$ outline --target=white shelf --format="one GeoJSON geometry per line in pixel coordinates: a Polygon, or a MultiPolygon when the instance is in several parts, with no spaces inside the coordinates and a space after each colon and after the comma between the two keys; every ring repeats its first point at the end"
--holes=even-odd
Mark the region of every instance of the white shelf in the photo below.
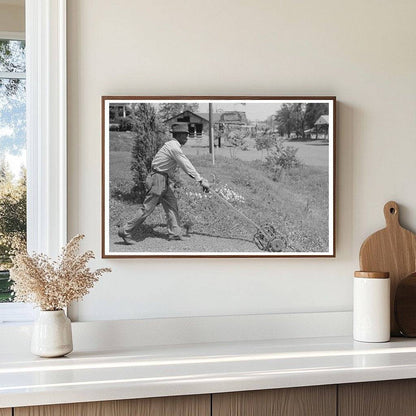
{"type": "Polygon", "coordinates": [[[284,340],[266,340],[159,346],[144,346],[133,348],[79,350],[62,359],[42,359],[33,357],[29,352],[7,352],[0,355],[0,407],[4,407],[151,397],[210,393],[330,384],[409,378],[416,378],[416,340],[399,338],[383,344],[366,344],[354,342],[348,337],[332,337],[284,340]]]}

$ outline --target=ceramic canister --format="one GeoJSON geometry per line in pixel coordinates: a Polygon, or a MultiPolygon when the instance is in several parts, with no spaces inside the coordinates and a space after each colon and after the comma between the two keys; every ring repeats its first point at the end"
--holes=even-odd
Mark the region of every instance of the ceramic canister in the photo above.
{"type": "Polygon", "coordinates": [[[353,314],[353,334],[354,340],[364,342],[386,342],[390,340],[390,282],[389,273],[385,272],[368,272],[358,271],[354,273],[354,277],[353,314]]]}

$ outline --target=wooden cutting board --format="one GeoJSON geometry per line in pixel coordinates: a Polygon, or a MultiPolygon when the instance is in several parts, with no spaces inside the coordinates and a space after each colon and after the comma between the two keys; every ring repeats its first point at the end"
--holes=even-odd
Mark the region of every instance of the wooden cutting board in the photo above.
{"type": "Polygon", "coordinates": [[[395,318],[401,333],[408,337],[416,337],[416,273],[413,273],[400,281],[396,290],[395,303],[395,318]]]}
{"type": "Polygon", "coordinates": [[[384,214],[386,222],[386,228],[378,231],[367,238],[362,244],[359,257],[361,271],[378,271],[390,273],[391,287],[391,300],[390,304],[391,308],[391,335],[396,336],[400,335],[400,331],[395,319],[394,310],[394,303],[396,291],[399,281],[416,271],[416,235],[400,225],[399,218],[399,207],[396,202],[390,201],[385,204],[384,209],[384,214]]]}

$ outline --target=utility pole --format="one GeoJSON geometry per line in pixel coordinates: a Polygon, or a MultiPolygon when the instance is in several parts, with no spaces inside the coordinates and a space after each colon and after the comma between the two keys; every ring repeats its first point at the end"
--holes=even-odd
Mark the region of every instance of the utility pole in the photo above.
{"type": "Polygon", "coordinates": [[[212,103],[209,103],[209,151],[212,156],[212,164],[215,165],[215,158],[214,145],[214,141],[213,114],[212,103]]]}

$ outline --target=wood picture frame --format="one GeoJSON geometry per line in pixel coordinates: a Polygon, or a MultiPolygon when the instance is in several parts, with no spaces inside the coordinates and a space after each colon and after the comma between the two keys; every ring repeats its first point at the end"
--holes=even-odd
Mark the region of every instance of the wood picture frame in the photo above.
{"type": "Polygon", "coordinates": [[[102,258],[231,257],[336,257],[335,213],[336,155],[336,96],[102,96],[102,258]],[[186,131],[187,144],[179,143],[180,131],[186,131]]]}

